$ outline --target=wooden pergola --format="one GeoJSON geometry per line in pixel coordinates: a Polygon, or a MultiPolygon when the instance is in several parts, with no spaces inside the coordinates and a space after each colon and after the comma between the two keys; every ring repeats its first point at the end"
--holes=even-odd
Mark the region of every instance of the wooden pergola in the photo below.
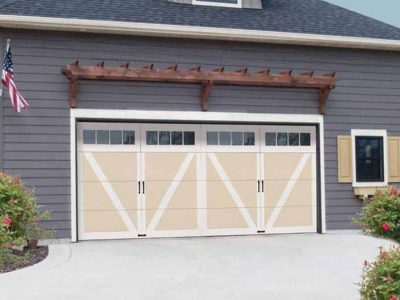
{"type": "Polygon", "coordinates": [[[119,67],[104,67],[104,61],[95,66],[80,66],[78,61],[75,62],[64,67],[61,71],[71,80],[70,103],[71,108],[76,108],[77,104],[77,90],[79,80],[94,80],[127,81],[164,82],[201,84],[202,88],[201,107],[204,112],[208,110],[208,101],[211,90],[214,85],[226,85],[247,86],[270,87],[307,88],[319,90],[319,99],[320,113],[324,115],[325,109],[325,105],[331,91],[336,85],[338,79],[334,73],[330,73],[325,75],[314,75],[313,71],[308,72],[296,75],[290,70],[274,74],[267,68],[257,73],[250,73],[246,67],[233,72],[224,72],[224,67],[220,67],[210,72],[202,71],[201,65],[188,70],[179,70],[177,65],[173,65],[165,69],[156,69],[153,64],[145,66],[141,68],[129,68],[129,62],[119,67]]]}

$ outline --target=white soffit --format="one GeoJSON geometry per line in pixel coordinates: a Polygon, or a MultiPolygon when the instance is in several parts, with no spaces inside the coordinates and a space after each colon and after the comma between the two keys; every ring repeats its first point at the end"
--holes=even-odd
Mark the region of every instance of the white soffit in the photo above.
{"type": "Polygon", "coordinates": [[[280,32],[238,29],[205,27],[174,25],[142,23],[109,21],[57,18],[29,16],[0,15],[0,27],[5,28],[9,28],[46,30],[97,33],[150,36],[205,39],[214,40],[240,41],[251,42],[285,44],[292,44],[327,47],[368,49],[400,51],[400,40],[392,40],[368,38],[324,35],[280,32]]]}

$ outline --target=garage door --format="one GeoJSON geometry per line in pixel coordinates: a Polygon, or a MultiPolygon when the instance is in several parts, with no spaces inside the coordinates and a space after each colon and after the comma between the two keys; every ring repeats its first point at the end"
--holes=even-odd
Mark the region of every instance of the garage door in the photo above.
{"type": "Polygon", "coordinates": [[[316,232],[316,160],[315,127],[299,127],[243,125],[150,124],[102,123],[80,123],[78,127],[78,214],[79,240],[96,239],[147,237],[189,236],[299,232],[316,232]]]}

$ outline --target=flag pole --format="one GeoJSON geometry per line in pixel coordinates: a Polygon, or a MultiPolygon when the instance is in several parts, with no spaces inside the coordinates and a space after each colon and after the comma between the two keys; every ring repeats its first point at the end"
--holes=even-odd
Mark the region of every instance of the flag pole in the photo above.
{"type": "MultiPolygon", "coordinates": [[[[10,42],[11,42],[9,38],[8,37],[5,50],[3,54],[2,59],[5,59],[4,58],[10,46],[10,42]]],[[[0,83],[0,97],[4,96],[3,95],[3,85],[1,81],[0,83]]],[[[1,66],[3,69],[3,64],[1,66]]],[[[3,60],[1,62],[2,64],[3,62],[3,60]]]]}

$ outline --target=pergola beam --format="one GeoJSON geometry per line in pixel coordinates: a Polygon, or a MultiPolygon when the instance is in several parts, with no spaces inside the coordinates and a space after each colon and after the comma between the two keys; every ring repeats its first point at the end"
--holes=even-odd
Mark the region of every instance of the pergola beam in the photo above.
{"type": "Polygon", "coordinates": [[[335,73],[323,75],[316,75],[311,71],[297,75],[293,75],[292,69],[275,74],[271,74],[268,68],[256,73],[250,73],[246,67],[233,72],[225,72],[225,68],[222,66],[210,72],[201,71],[201,65],[188,70],[178,70],[178,65],[173,65],[165,69],[155,69],[153,63],[142,68],[130,68],[128,62],[120,67],[106,67],[103,61],[96,66],[80,66],[78,61],[64,67],[62,71],[71,81],[71,107],[76,107],[77,101],[76,97],[78,81],[83,80],[135,81],[160,82],[189,83],[194,84],[198,83],[202,85],[202,95],[201,106],[203,111],[208,111],[208,99],[213,85],[230,85],[247,86],[270,87],[307,88],[319,89],[320,93],[320,111],[323,115],[326,102],[331,90],[335,88],[337,80],[335,73]]]}

